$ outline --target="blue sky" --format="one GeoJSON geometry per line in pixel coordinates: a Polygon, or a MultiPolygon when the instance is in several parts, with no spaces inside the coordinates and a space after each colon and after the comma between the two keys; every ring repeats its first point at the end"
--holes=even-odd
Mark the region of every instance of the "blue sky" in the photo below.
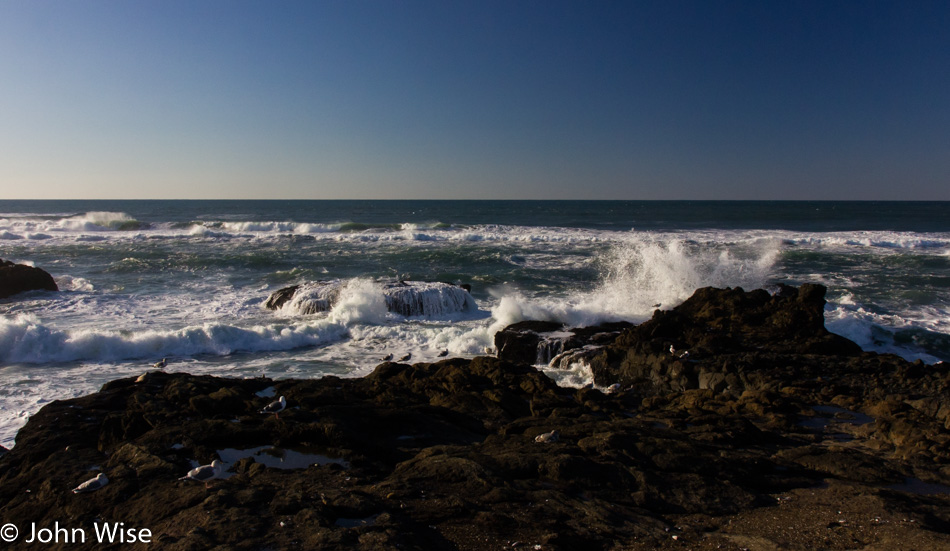
{"type": "Polygon", "coordinates": [[[665,1],[617,2],[501,1],[135,1],[0,0],[0,198],[99,198],[780,199],[897,199],[950,200],[950,2],[665,1]]]}

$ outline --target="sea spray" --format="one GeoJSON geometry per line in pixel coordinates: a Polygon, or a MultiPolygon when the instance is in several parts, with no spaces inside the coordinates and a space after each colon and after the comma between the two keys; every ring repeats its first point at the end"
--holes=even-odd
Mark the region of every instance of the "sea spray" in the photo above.
{"type": "Polygon", "coordinates": [[[780,254],[781,241],[773,239],[758,239],[728,248],[713,242],[702,243],[676,238],[647,234],[637,236],[612,247],[600,262],[601,274],[600,282],[591,290],[579,291],[565,297],[552,296],[529,298],[517,291],[502,296],[491,312],[495,321],[490,331],[496,331],[512,323],[528,319],[561,322],[569,326],[588,326],[610,321],[644,321],[658,308],[670,309],[689,297],[696,289],[707,286],[756,288],[765,286],[780,254]]]}
{"type": "Polygon", "coordinates": [[[387,320],[388,311],[381,287],[373,281],[368,279],[357,278],[349,281],[342,287],[330,314],[331,319],[347,327],[356,323],[384,324],[387,320]]]}
{"type": "Polygon", "coordinates": [[[65,219],[62,223],[64,229],[71,230],[99,231],[106,230],[134,230],[142,228],[143,224],[128,214],[123,212],[116,212],[94,211],[78,215],[65,219]]]}
{"type": "Polygon", "coordinates": [[[757,288],[766,284],[780,252],[781,243],[777,240],[756,240],[746,243],[724,244],[713,241],[701,241],[647,234],[613,247],[603,261],[603,279],[597,289],[582,300],[587,310],[605,312],[614,316],[634,319],[646,317],[656,308],[669,309],[687,299],[696,289],[707,286],[757,288]]]}

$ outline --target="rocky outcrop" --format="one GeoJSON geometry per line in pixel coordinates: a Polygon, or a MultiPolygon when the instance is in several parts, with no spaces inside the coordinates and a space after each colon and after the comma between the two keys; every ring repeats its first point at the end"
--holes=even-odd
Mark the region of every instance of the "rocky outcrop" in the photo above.
{"type": "Polygon", "coordinates": [[[24,292],[36,290],[58,291],[58,287],[50,274],[39,268],[11,262],[0,259],[0,298],[6,298],[24,292]]]}
{"type": "Polygon", "coordinates": [[[777,390],[790,369],[797,369],[801,378],[821,376],[827,369],[828,357],[847,359],[861,355],[861,349],[851,341],[829,332],[824,326],[823,311],[825,290],[824,286],[807,284],[797,288],[782,286],[774,293],[758,290],[746,292],[740,288],[730,289],[705,288],[697,290],[691,298],[670,311],[656,311],[652,319],[626,331],[611,344],[589,360],[595,380],[600,385],[618,384],[656,391],[708,389],[718,392],[725,391],[737,396],[746,390],[777,390]]]}
{"type": "Polygon", "coordinates": [[[96,523],[123,522],[127,527],[148,528],[161,549],[573,549],[946,549],[950,542],[950,427],[947,422],[950,369],[832,346],[816,327],[806,331],[784,325],[782,311],[797,311],[806,322],[818,292],[787,289],[782,295],[701,290],[705,308],[698,302],[627,330],[600,351],[614,363],[624,384],[619,392],[561,388],[532,366],[486,357],[414,364],[382,363],[366,378],[305,380],[231,379],[157,372],[111,382],[96,394],[48,404],[27,422],[11,451],[0,458],[0,518],[25,530],[33,522],[42,527],[92,528],[96,523]],[[647,384],[624,360],[624,345],[634,360],[662,345],[695,351],[687,358],[659,361],[647,384]],[[722,388],[680,388],[690,375],[672,368],[676,361],[694,371],[717,365],[738,379],[722,388]],[[225,461],[225,478],[205,485],[178,479],[196,465],[225,461]],[[745,334],[739,329],[747,306],[759,325],[786,327],[798,335],[770,342],[764,331],[745,334]],[[101,489],[78,497],[69,490],[101,471],[111,482],[101,489]],[[276,396],[285,396],[288,406],[277,415],[259,413],[276,396]],[[706,334],[707,325],[720,332],[700,347],[691,338],[706,334]],[[713,346],[729,358],[715,364],[713,346]]]}
{"type": "MultiPolygon", "coordinates": [[[[469,286],[437,282],[395,281],[377,282],[376,286],[389,311],[406,316],[439,316],[475,310],[477,306],[471,296],[469,286]]],[[[340,280],[335,280],[296,285],[280,289],[271,294],[265,303],[265,307],[272,310],[282,309],[305,315],[330,311],[338,301],[348,282],[340,280]]]]}

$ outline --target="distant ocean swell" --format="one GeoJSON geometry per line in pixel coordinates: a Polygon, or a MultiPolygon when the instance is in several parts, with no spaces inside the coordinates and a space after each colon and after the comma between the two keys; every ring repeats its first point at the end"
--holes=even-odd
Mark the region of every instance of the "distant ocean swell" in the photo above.
{"type": "MultiPolygon", "coordinates": [[[[13,240],[25,239],[46,240],[55,238],[88,240],[93,239],[189,238],[249,238],[284,237],[290,235],[309,236],[316,239],[362,242],[371,241],[456,241],[579,243],[596,243],[639,239],[642,234],[671,237],[685,232],[593,230],[581,228],[499,225],[494,224],[462,225],[434,221],[426,223],[415,222],[375,224],[349,222],[313,223],[286,221],[218,220],[212,221],[170,222],[146,223],[122,212],[90,212],[77,214],[36,216],[0,214],[0,239],[13,240]]],[[[950,255],[950,238],[945,234],[898,231],[824,232],[794,232],[786,230],[701,230],[687,233],[686,241],[694,238],[731,239],[779,239],[789,245],[800,246],[857,249],[877,249],[938,250],[942,256],[950,255]]]]}

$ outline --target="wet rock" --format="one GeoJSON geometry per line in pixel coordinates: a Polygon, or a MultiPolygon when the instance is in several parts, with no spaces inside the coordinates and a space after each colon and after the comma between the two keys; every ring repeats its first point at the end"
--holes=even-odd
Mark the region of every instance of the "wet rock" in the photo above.
{"type": "Polygon", "coordinates": [[[21,293],[35,290],[58,291],[58,287],[50,274],[42,269],[22,264],[18,264],[0,259],[0,299],[5,298],[21,293]]]}
{"type": "Polygon", "coordinates": [[[538,359],[544,354],[540,349],[540,345],[546,337],[562,330],[564,326],[560,322],[540,321],[532,321],[528,320],[512,324],[495,334],[494,339],[496,354],[500,359],[522,364],[535,365],[546,362],[538,359]]]}
{"type": "MultiPolygon", "coordinates": [[[[433,316],[470,311],[477,308],[470,294],[470,286],[439,282],[397,281],[376,282],[388,310],[406,316],[433,316]]],[[[272,310],[288,310],[301,315],[306,315],[330,311],[339,299],[347,284],[340,280],[309,283],[282,288],[271,294],[265,302],[265,307],[272,310]]]]}
{"type": "Polygon", "coordinates": [[[606,323],[595,326],[576,328],[569,328],[558,322],[529,320],[513,324],[496,333],[494,337],[495,349],[499,358],[516,363],[535,365],[567,366],[570,362],[582,361],[593,354],[597,349],[613,342],[622,330],[633,326],[627,322],[606,323]]]}
{"type": "Polygon", "coordinates": [[[291,300],[301,285],[294,285],[280,289],[274,292],[270,295],[265,303],[265,308],[272,310],[277,310],[282,308],[284,304],[291,300]]]}

